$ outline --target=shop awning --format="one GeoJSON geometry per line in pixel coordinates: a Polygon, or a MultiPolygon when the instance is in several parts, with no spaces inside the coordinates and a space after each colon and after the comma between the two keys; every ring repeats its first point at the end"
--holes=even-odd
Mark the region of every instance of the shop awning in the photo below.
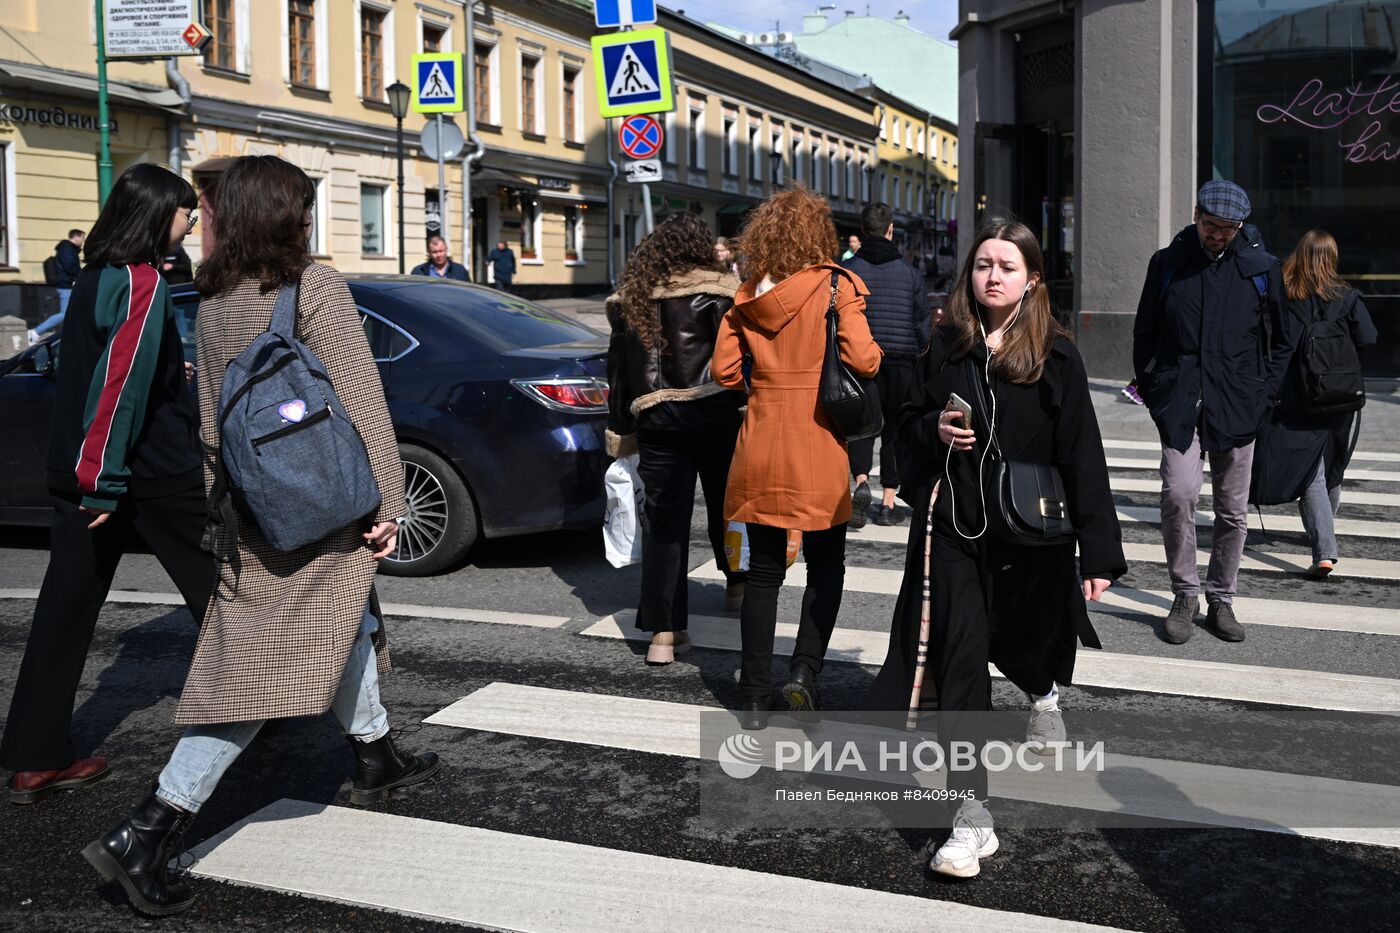
{"type": "MultiPolygon", "coordinates": [[[[56,95],[96,100],[98,88],[95,76],[32,65],[0,61],[0,84],[56,95]]],[[[171,112],[182,112],[185,103],[174,89],[147,88],[108,80],[108,94],[110,101],[138,105],[171,112]]]]}
{"type": "Polygon", "coordinates": [[[471,175],[472,186],[494,186],[508,189],[533,192],[539,190],[538,184],[518,174],[498,168],[487,167],[477,171],[473,171],[471,175]]]}
{"type": "Polygon", "coordinates": [[[724,205],[717,210],[717,216],[741,216],[758,206],[758,202],[731,202],[724,205]]]}

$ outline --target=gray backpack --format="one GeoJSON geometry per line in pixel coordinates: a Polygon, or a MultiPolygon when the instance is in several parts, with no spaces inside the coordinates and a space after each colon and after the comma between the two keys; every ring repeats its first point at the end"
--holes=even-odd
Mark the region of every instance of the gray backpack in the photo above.
{"type": "Polygon", "coordinates": [[[285,283],[278,292],[270,327],[227,367],[221,387],[219,423],[220,443],[214,493],[215,522],[227,525],[240,514],[254,520],[269,544],[278,551],[291,551],[315,542],[373,512],[382,500],[363,441],[341,404],[323,367],[312,351],[295,338],[297,285],[285,283]]]}

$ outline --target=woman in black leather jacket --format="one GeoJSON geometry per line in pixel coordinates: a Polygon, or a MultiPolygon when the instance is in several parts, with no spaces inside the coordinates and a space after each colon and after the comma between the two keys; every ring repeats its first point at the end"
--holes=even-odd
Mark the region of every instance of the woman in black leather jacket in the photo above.
{"type": "Polygon", "coordinates": [[[688,649],[688,549],[696,479],[701,482],[707,504],[709,535],[717,562],[728,580],[725,609],[736,612],[743,597],[743,575],[730,572],[724,553],[723,500],[745,394],[724,389],[712,380],[709,366],[720,321],[731,306],[738,283],[731,273],[716,268],[713,234],[699,216],[686,212],[667,217],[635,250],[623,274],[618,292],[608,299],[607,312],[610,325],[608,451],[614,458],[639,453],[638,471],[644,486],[642,533],[642,580],[636,625],[652,635],[646,662],[665,665],[688,649]]]}

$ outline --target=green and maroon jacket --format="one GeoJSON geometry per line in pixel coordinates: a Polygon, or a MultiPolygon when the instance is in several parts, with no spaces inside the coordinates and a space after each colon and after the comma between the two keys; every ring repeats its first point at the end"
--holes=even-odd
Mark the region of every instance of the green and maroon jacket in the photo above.
{"type": "Polygon", "coordinates": [[[197,411],[185,377],[183,351],[168,287],[153,266],[144,265],[88,267],[77,278],[64,321],[59,352],[57,387],[48,461],[49,486],[58,492],[81,494],[84,506],[111,510],[123,496],[150,497],[175,493],[203,483],[197,437],[197,411]]]}

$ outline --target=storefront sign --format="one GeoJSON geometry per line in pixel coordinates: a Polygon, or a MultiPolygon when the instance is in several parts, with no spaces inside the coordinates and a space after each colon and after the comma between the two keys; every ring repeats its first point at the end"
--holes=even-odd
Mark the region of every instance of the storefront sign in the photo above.
{"type": "Polygon", "coordinates": [[[196,0],[105,0],[105,48],[108,59],[186,56],[199,54],[199,46],[208,38],[208,30],[198,25],[199,13],[196,0]]]}
{"type": "Polygon", "coordinates": [[[571,189],[572,185],[569,179],[547,176],[537,176],[537,181],[540,188],[549,190],[568,191],[571,189]]]}
{"type": "MultiPolygon", "coordinates": [[[[45,107],[36,107],[0,102],[0,119],[14,123],[77,129],[97,132],[100,127],[97,116],[68,111],[59,106],[45,107]]],[[[110,129],[113,134],[118,133],[118,122],[116,118],[110,118],[110,129]]]]}
{"type": "Polygon", "coordinates": [[[1338,146],[1345,151],[1345,161],[1357,164],[1400,160],[1400,144],[1382,134],[1384,118],[1400,113],[1400,81],[1387,74],[1371,87],[1360,83],[1337,90],[1329,90],[1321,79],[1314,78],[1306,82],[1286,106],[1267,104],[1258,108],[1257,117],[1262,123],[1273,124],[1289,121],[1318,132],[1339,131],[1338,146]]]}

